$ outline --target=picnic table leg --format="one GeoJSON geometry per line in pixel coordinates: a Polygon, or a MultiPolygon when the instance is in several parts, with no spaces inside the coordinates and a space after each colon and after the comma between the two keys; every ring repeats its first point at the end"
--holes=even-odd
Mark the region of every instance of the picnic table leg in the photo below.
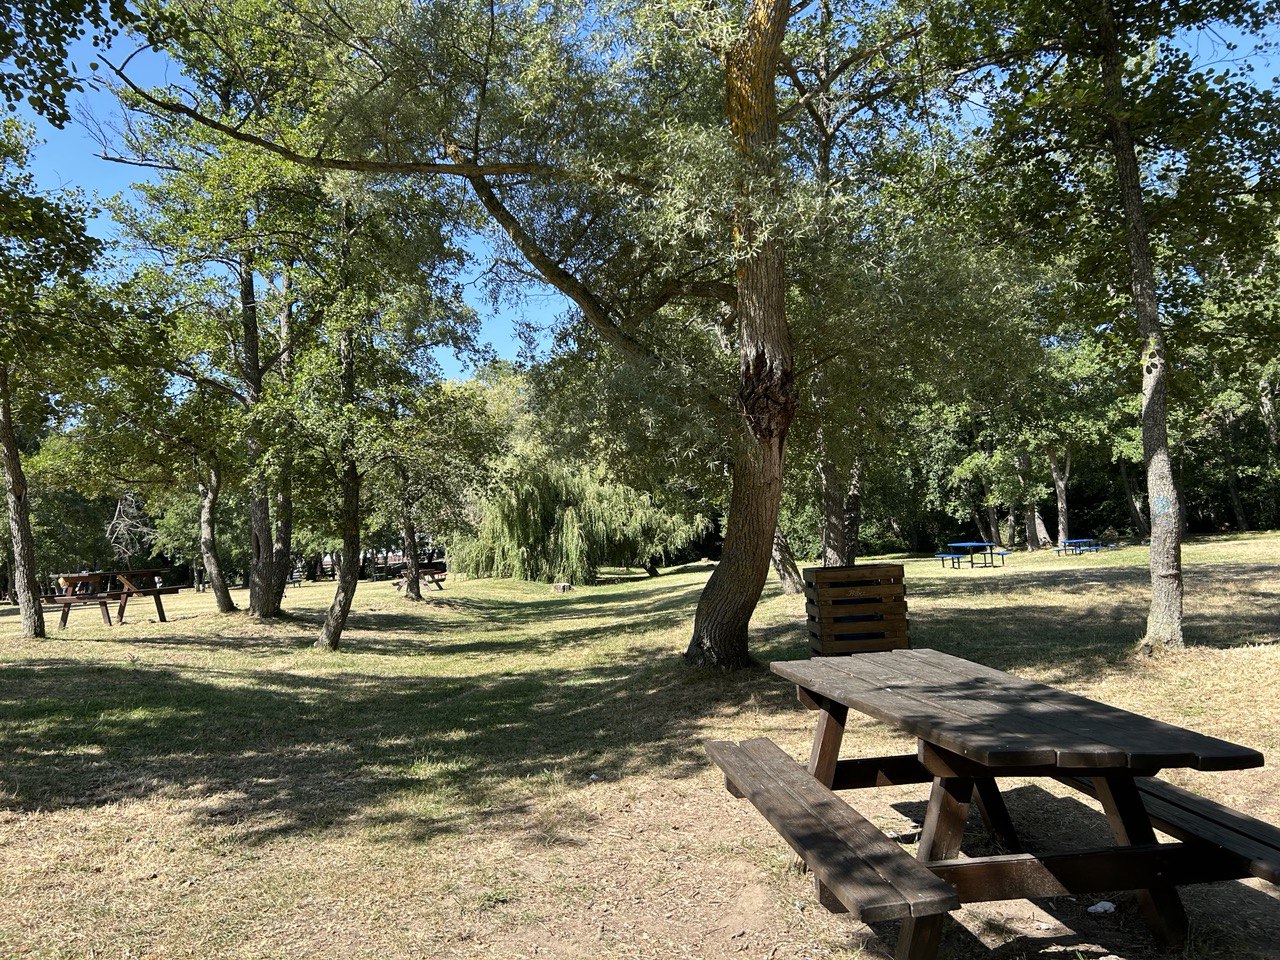
{"type": "Polygon", "coordinates": [[[62,609],[59,621],[59,630],[63,630],[67,627],[70,607],[69,603],[62,604],[62,609]]]}
{"type": "MultiPolygon", "coordinates": [[[[1093,779],[1097,794],[1107,816],[1113,836],[1118,844],[1128,845],[1153,844],[1156,840],[1151,821],[1132,777],[1121,775],[1110,775],[1093,779]]],[[[1176,888],[1168,884],[1160,884],[1137,892],[1139,904],[1148,926],[1159,943],[1168,949],[1181,949],[1187,934],[1187,917],[1176,888]]]]}
{"type": "Polygon", "coordinates": [[[101,615],[105,625],[111,626],[112,622],[107,601],[104,600],[99,602],[101,615]]]}
{"type": "Polygon", "coordinates": [[[123,625],[125,615],[128,597],[129,596],[127,592],[121,594],[121,596],[117,612],[117,622],[123,625]]]}
{"type": "MultiPolygon", "coordinates": [[[[925,862],[955,858],[959,854],[970,803],[975,787],[974,779],[958,777],[938,777],[934,780],[919,846],[918,858],[925,862]]],[[[940,914],[921,918],[909,918],[903,921],[895,953],[896,960],[934,960],[938,955],[940,936],[945,915],[940,914]]]]}
{"type": "Polygon", "coordinates": [[[158,592],[154,597],[154,598],[158,619],[161,623],[167,622],[165,613],[162,602],[161,596],[158,592]]]}
{"type": "Polygon", "coordinates": [[[994,777],[980,777],[974,779],[975,788],[974,799],[990,838],[1008,853],[1022,853],[1023,849],[1007,807],[994,777]]]}
{"type": "MultiPolygon", "coordinates": [[[[817,707],[818,715],[808,768],[809,773],[829,789],[833,784],[848,711],[847,705],[810,697],[806,691],[799,690],[801,702],[817,707]]],[[[833,912],[846,912],[847,908],[828,892],[824,884],[815,875],[814,888],[816,897],[822,905],[833,912]]],[[[808,869],[803,860],[798,858],[801,869],[808,869]]]]}

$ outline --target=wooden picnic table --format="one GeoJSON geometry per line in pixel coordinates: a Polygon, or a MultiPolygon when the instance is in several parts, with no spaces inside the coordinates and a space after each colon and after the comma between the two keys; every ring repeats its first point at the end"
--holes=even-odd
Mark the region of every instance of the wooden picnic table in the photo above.
{"type": "Polygon", "coordinates": [[[66,592],[43,597],[44,603],[50,606],[62,606],[59,629],[65,629],[72,606],[98,604],[105,624],[112,625],[108,603],[118,602],[116,622],[122,624],[130,597],[151,596],[154,601],[159,622],[167,622],[161,595],[178,593],[180,587],[162,587],[161,577],[168,571],[161,569],[145,570],[123,570],[56,574],[55,580],[66,592]]]}
{"type": "Polygon", "coordinates": [[[868,920],[902,918],[898,960],[935,960],[945,914],[964,903],[1136,889],[1146,921],[1162,944],[1174,946],[1185,938],[1186,919],[1176,885],[1254,876],[1280,883],[1280,830],[1154,778],[1160,769],[1185,767],[1216,772],[1262,766],[1260,752],[1120,709],[933,650],[914,649],[772,664],[773,671],[796,684],[801,701],[819,715],[807,771],[767,740],[707,743],[708,752],[724,771],[730,791],[749,798],[810,866],[823,904],[868,920]],[[996,780],[1010,777],[1049,777],[1098,798],[1105,810],[1115,846],[1034,856],[1025,852],[996,780]],[[930,782],[931,792],[915,860],[832,791],[930,782]],[[838,758],[849,709],[869,715],[918,738],[915,754],[861,759],[838,758]],[[961,859],[960,850],[971,801],[976,803],[989,834],[1008,854],[961,859]],[[1178,838],[1179,843],[1156,843],[1155,828],[1178,838]]]}

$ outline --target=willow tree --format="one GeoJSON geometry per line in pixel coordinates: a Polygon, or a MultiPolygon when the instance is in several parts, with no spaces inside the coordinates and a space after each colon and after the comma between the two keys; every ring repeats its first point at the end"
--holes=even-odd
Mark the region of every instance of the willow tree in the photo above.
{"type": "Polygon", "coordinates": [[[999,64],[988,97],[995,143],[1022,178],[1021,192],[1029,210],[1039,214],[1045,241],[1086,247],[1092,283],[1128,287],[1127,316],[1122,322],[1141,381],[1141,424],[1151,525],[1151,599],[1145,643],[1157,647],[1182,644],[1181,508],[1170,456],[1168,426],[1171,326],[1180,313],[1173,279],[1210,259],[1208,251],[1269,242],[1273,217],[1268,209],[1277,171],[1277,106],[1273,93],[1255,84],[1247,64],[1226,67],[1198,61],[1189,38],[1216,45],[1220,26],[1245,37],[1258,36],[1272,17],[1270,4],[1253,0],[1090,0],[1084,3],[983,0],[972,3],[935,3],[935,34],[964,58],[999,64]]]}

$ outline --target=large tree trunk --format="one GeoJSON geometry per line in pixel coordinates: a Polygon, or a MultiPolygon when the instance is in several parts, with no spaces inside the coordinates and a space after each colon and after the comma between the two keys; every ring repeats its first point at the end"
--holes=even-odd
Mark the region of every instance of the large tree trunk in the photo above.
{"type": "Polygon", "coordinates": [[[414,600],[422,600],[421,585],[421,574],[418,553],[417,533],[410,506],[406,503],[403,507],[402,529],[406,564],[404,594],[406,598],[414,600]]]}
{"type": "Polygon", "coordinates": [[[861,459],[855,458],[851,463],[848,488],[845,502],[844,525],[846,560],[848,564],[855,564],[861,550],[861,530],[863,495],[863,471],[861,459]]]}
{"type": "Polygon", "coordinates": [[[780,582],[784,594],[799,594],[803,592],[803,580],[790,546],[781,528],[777,527],[774,534],[771,559],[780,582]]]}
{"type": "Polygon", "coordinates": [[[236,610],[223,573],[217,551],[216,524],[216,508],[220,493],[221,478],[218,466],[210,466],[199,485],[200,505],[199,525],[201,558],[219,612],[225,614],[236,610]]]}
{"type": "Polygon", "coordinates": [[[792,342],[785,313],[785,254],[779,237],[759,230],[758,207],[767,206],[778,181],[776,72],[789,13],[787,0],[753,0],[741,35],[726,51],[726,113],[737,144],[750,167],[736,215],[735,232],[743,252],[736,267],[740,363],[739,399],[743,408],[744,428],[736,455],[722,560],[709,579],[698,604],[686,658],[691,665],[733,669],[749,665],[748,626],[768,573],[782,489],[784,443],[797,406],[792,342]]]}
{"type": "Polygon", "coordinates": [[[1047,454],[1055,491],[1057,507],[1057,521],[1058,545],[1063,546],[1069,537],[1068,490],[1067,486],[1070,475],[1071,464],[1069,449],[1061,460],[1058,456],[1056,450],[1049,448],[1047,454]]]}
{"type": "Polygon", "coordinates": [[[1104,85],[1108,101],[1108,126],[1123,208],[1137,326],[1142,339],[1142,435],[1147,474],[1147,497],[1151,518],[1150,566],[1152,595],[1144,644],[1149,647],[1174,647],[1182,645],[1183,592],[1179,493],[1174,480],[1168,442],[1167,415],[1168,370],[1164,333],[1162,329],[1141,175],[1124,92],[1124,62],[1119,42],[1112,0],[1103,0],[1100,36],[1104,85]]]}
{"type": "Polygon", "coordinates": [[[13,549],[13,583],[20,610],[22,636],[28,638],[43,638],[46,633],[36,569],[36,555],[30,520],[29,490],[26,482],[13,415],[11,373],[6,362],[0,362],[0,460],[4,473],[8,519],[13,549]]]}

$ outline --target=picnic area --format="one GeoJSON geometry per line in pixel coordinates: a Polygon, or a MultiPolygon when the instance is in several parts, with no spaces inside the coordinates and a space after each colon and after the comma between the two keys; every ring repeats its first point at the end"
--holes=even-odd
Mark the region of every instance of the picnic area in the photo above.
{"type": "MultiPolygon", "coordinates": [[[[111,629],[86,615],[52,641],[17,641],[15,610],[0,611],[0,781],[3,785],[0,952],[15,956],[315,956],[847,958],[892,956],[898,921],[863,923],[821,909],[788,847],[750,805],[729,797],[701,742],[768,737],[795,760],[808,757],[814,716],[796,700],[794,687],[768,671],[691,674],[678,658],[708,565],[699,564],[650,577],[618,570],[615,582],[554,595],[543,585],[497,580],[454,580],[421,604],[405,603],[389,581],[360,584],[351,621],[352,648],[334,655],[314,651],[309,638],[328,598],[321,584],[288,589],[296,617],[265,626],[243,614],[220,618],[207,592],[167,598],[168,624],[141,615],[111,629]]],[[[1274,574],[1280,536],[1199,538],[1187,545],[1187,649],[1148,661],[1131,655],[1144,616],[1145,551],[1134,547],[1092,556],[1015,555],[1004,569],[940,570],[932,559],[905,560],[913,648],[928,647],[1263,752],[1267,765],[1238,773],[1166,769],[1167,781],[1274,823],[1279,822],[1280,583],[1274,574]]],[[[1159,955],[1131,893],[966,905],[943,935],[951,957],[1147,957],[1159,955]],[[1087,912],[1104,898],[1117,904],[1113,914],[1087,912]]],[[[1235,959],[1280,957],[1278,888],[1257,879],[1187,887],[1182,894],[1193,932],[1188,957],[1235,959]]],[[[1029,849],[1109,842],[1107,823],[1094,799],[1050,779],[1000,781],[1029,849]]],[[[802,600],[768,587],[755,624],[759,660],[809,663],[802,600]]],[[[907,852],[924,817],[928,784],[855,792],[849,801],[879,829],[903,835],[907,852]]],[[[845,755],[873,757],[913,752],[912,740],[865,716],[851,715],[845,734],[845,755]]],[[[973,813],[971,854],[996,853],[973,813]]]]}

